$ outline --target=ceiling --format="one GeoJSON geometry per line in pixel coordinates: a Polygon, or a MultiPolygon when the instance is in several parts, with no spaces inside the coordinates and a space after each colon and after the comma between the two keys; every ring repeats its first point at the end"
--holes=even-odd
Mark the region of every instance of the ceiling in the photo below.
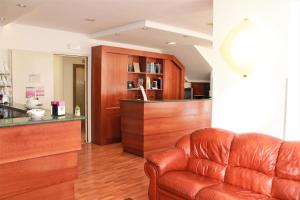
{"type": "Polygon", "coordinates": [[[148,20],[143,20],[138,22],[130,24],[109,29],[91,34],[90,35],[92,38],[110,41],[139,45],[160,49],[165,50],[169,49],[170,45],[166,44],[169,42],[176,42],[175,47],[184,46],[189,46],[198,45],[208,47],[212,47],[212,37],[208,34],[206,34],[172,26],[148,20]]]}
{"type": "Polygon", "coordinates": [[[173,55],[178,59],[186,66],[185,69],[185,75],[188,79],[190,81],[195,82],[193,81],[199,82],[206,81],[210,81],[210,74],[212,70],[212,69],[208,63],[208,62],[199,52],[195,46],[188,45],[184,45],[180,47],[182,48],[177,48],[173,47],[168,49],[168,53],[172,54],[173,55]]]}
{"type": "Polygon", "coordinates": [[[10,23],[16,23],[68,31],[74,32],[83,33],[94,39],[104,40],[138,45],[156,48],[166,52],[172,53],[180,59],[180,57],[188,72],[191,69],[196,69],[200,80],[207,74],[207,70],[202,74],[201,67],[207,69],[207,63],[204,58],[195,50],[194,45],[212,47],[212,28],[211,23],[213,19],[213,0],[0,0],[0,18],[5,16],[5,20],[0,21],[0,26],[10,23]],[[178,43],[173,46],[165,44],[172,41],[178,43]],[[25,4],[25,8],[15,6],[20,3],[25,4]],[[190,55],[196,56],[197,52],[199,57],[195,58],[190,55]]]}
{"type": "Polygon", "coordinates": [[[18,0],[0,0],[1,14],[2,15],[3,6],[7,14],[21,9],[16,9],[16,2],[21,2],[28,5],[27,13],[19,12],[19,18],[14,22],[18,23],[57,29],[83,33],[91,33],[134,22],[146,19],[160,22],[209,34],[212,34],[212,27],[208,25],[212,20],[212,0],[18,0]],[[95,22],[90,22],[83,20],[87,18],[95,19],[95,22]],[[35,5],[39,5],[32,9],[30,5],[35,5]]]}

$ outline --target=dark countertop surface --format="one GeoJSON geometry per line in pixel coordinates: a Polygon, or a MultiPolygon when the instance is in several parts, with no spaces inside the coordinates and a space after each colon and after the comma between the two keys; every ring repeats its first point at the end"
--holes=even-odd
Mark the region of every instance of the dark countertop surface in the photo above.
{"type": "Polygon", "coordinates": [[[26,115],[27,109],[26,110],[25,105],[13,103],[14,104],[6,105],[1,104],[0,107],[1,112],[2,112],[6,109],[10,111],[15,111],[19,113],[22,117],[12,118],[0,119],[0,128],[3,127],[17,126],[24,125],[39,124],[48,123],[61,122],[65,121],[84,120],[85,116],[76,117],[75,115],[71,114],[67,114],[64,116],[52,116],[49,110],[46,110],[46,115],[39,120],[33,120],[29,117],[27,117],[27,113],[26,115]]]}
{"type": "Polygon", "coordinates": [[[134,100],[124,99],[119,101],[127,102],[140,103],[155,103],[170,102],[181,102],[196,101],[200,101],[211,100],[211,98],[207,98],[205,99],[186,99],[170,100],[150,100],[146,101],[142,100],[134,100]]]}

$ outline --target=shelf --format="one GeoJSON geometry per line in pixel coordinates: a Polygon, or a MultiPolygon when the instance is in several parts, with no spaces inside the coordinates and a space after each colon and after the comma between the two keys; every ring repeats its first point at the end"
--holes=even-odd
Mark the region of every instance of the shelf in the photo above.
{"type": "Polygon", "coordinates": [[[128,72],[128,74],[146,74],[146,72],[128,72]]]}
{"type": "Polygon", "coordinates": [[[152,75],[163,76],[163,74],[161,73],[145,73],[148,75],[152,75]]]}
{"type": "Polygon", "coordinates": [[[164,89],[146,89],[146,91],[162,91],[164,89]]]}
{"type": "Polygon", "coordinates": [[[163,76],[163,74],[161,73],[153,73],[139,72],[128,72],[128,74],[139,74],[148,75],[152,75],[163,76]]]}
{"type": "MultiPolygon", "coordinates": [[[[145,89],[145,91],[163,91],[163,89],[145,89]]],[[[141,89],[137,88],[134,88],[130,89],[126,89],[129,91],[138,91],[141,89]]]]}

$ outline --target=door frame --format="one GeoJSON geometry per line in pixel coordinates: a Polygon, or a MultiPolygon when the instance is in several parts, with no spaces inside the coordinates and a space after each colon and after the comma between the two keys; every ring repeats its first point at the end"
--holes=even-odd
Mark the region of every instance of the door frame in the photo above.
{"type": "MultiPolygon", "coordinates": [[[[85,141],[84,141],[85,143],[89,143],[89,134],[88,130],[89,130],[88,124],[89,121],[88,116],[87,118],[89,112],[88,111],[88,57],[82,56],[77,56],[79,57],[83,57],[84,60],[85,58],[85,63],[79,64],[73,64],[73,111],[74,113],[75,106],[76,90],[75,86],[76,82],[76,68],[83,68],[85,72],[85,108],[85,112],[84,114],[86,117],[84,121],[85,121],[85,141]]],[[[68,57],[67,55],[66,57],[68,57]]]]}
{"type": "MultiPolygon", "coordinates": [[[[73,64],[73,112],[74,110],[76,105],[74,104],[76,97],[76,88],[74,87],[76,84],[76,70],[77,68],[81,68],[85,70],[86,73],[85,67],[87,66],[84,64],[73,64]]],[[[86,74],[85,77],[85,97],[86,95],[86,88],[87,90],[86,85],[86,74]]],[[[86,104],[87,106],[86,101],[86,96],[85,99],[85,112],[86,110],[86,104]]]]}

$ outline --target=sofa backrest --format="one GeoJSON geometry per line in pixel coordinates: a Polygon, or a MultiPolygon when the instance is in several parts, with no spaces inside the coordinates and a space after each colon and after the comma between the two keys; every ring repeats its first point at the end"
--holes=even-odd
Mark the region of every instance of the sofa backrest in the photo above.
{"type": "Polygon", "coordinates": [[[279,155],[277,161],[275,173],[275,177],[273,181],[272,192],[272,196],[279,199],[292,199],[296,200],[300,199],[300,142],[284,142],[281,146],[279,151],[279,155]]]}
{"type": "Polygon", "coordinates": [[[260,134],[252,133],[244,134],[236,135],[232,142],[228,165],[226,172],[225,178],[225,182],[242,188],[248,190],[267,195],[271,195],[272,184],[273,178],[275,174],[275,168],[278,155],[279,151],[282,141],[276,138],[269,136],[260,134]]]}
{"type": "Polygon", "coordinates": [[[221,181],[225,181],[224,180],[225,173],[228,162],[230,147],[235,134],[232,132],[226,130],[213,128],[207,128],[194,132],[190,137],[190,156],[188,164],[188,170],[200,175],[216,179],[221,181]]]}

